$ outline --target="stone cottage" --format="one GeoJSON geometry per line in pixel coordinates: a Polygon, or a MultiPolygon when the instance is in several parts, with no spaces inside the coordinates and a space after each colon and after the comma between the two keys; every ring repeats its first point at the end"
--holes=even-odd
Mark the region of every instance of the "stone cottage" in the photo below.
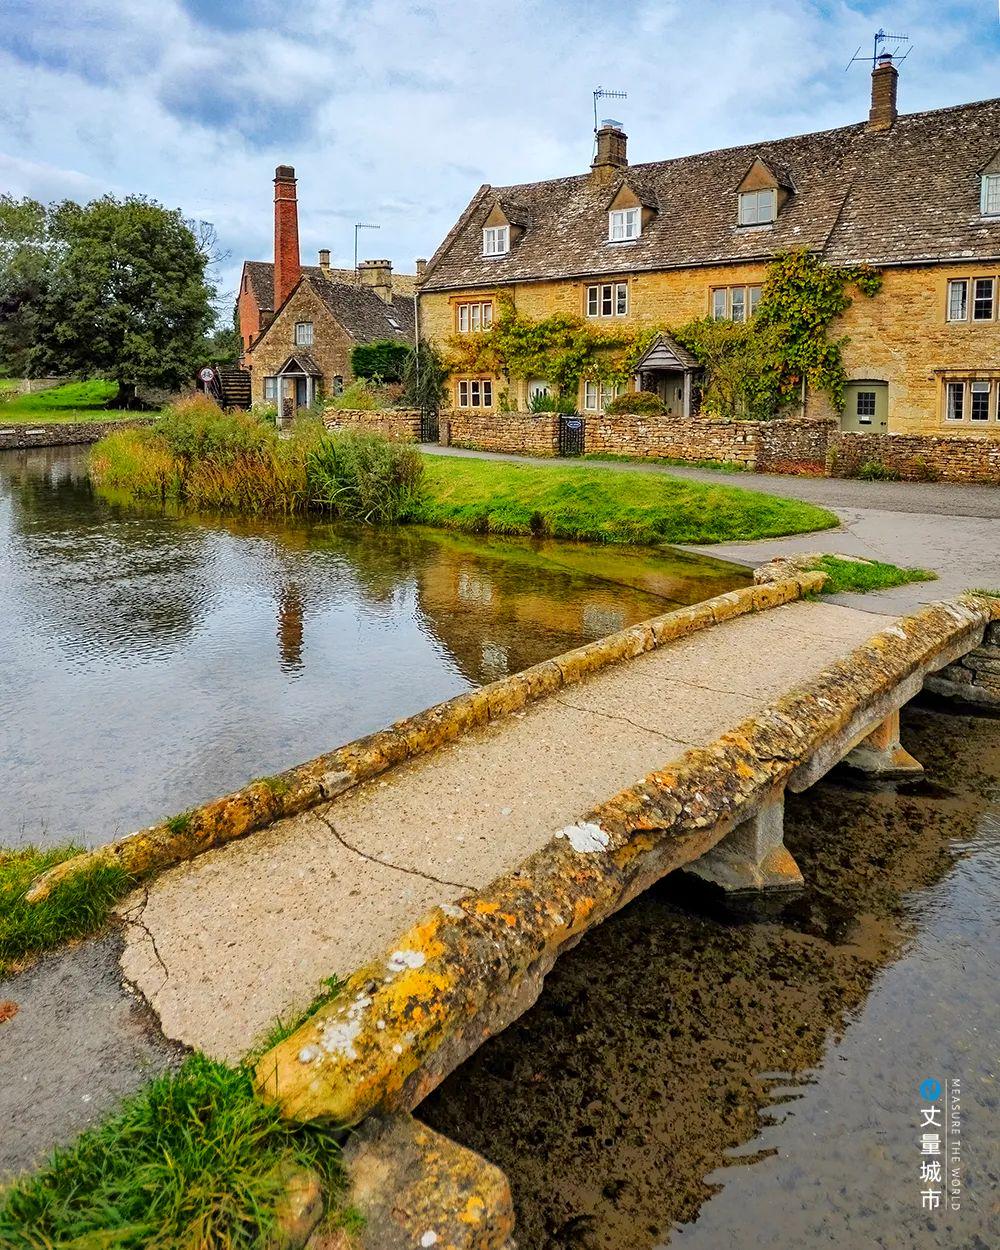
{"type": "MultiPolygon", "coordinates": [[[[427,266],[418,301],[420,334],[443,345],[454,335],[483,333],[492,324],[500,299],[511,300],[519,314],[538,319],[562,311],[598,326],[674,327],[705,316],[743,321],[754,315],[768,263],[777,254],[805,247],[832,265],[872,264],[883,272],[883,290],[874,298],[856,298],[831,333],[850,338],[843,355],[849,380],[841,426],[847,431],[1000,436],[1000,98],[903,116],[897,113],[898,69],[886,55],[873,68],[869,119],[832,130],[652,163],[629,165],[626,135],[616,121],[598,129],[594,164],[586,174],[508,187],[481,186],[427,266]]],[[[688,416],[697,406],[696,363],[665,334],[639,364],[634,386],[656,391],[675,415],[688,416]]],[[[456,408],[496,409],[506,380],[496,374],[455,375],[451,402],[456,408]]],[[[600,414],[615,391],[594,381],[581,381],[576,401],[581,413],[600,414]]],[[[509,405],[523,410],[547,378],[512,379],[509,405]]],[[[825,395],[804,395],[805,414],[834,417],[825,395]]]]}
{"type": "Polygon", "coordinates": [[[320,250],[318,266],[301,266],[299,251],[296,180],[292,166],[278,166],[274,181],[274,262],[246,261],[243,268],[238,299],[238,315],[243,346],[242,366],[250,374],[253,405],[290,402],[295,409],[308,406],[320,395],[335,395],[354,379],[349,356],[357,344],[389,339],[413,343],[415,276],[393,274],[390,260],[365,260],[354,270],[331,268],[329,250],[320,250]]]}

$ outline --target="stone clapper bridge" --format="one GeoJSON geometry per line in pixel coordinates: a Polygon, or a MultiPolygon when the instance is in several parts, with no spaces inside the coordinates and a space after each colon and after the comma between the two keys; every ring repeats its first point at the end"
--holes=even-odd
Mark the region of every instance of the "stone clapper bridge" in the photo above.
{"type": "MultiPolygon", "coordinates": [[[[360,1240],[312,1244],[499,1248],[512,1243],[513,1217],[508,1182],[495,1167],[416,1122],[408,1113],[456,1066],[533,1004],[556,957],[666,873],[682,868],[728,891],[794,890],[803,879],[782,839],[783,793],[805,791],[841,760],[881,778],[911,777],[921,768],[899,743],[899,709],[925,686],[975,702],[1000,704],[1000,655],[1000,600],[970,595],[899,619],[814,600],[824,575],[806,574],[741,589],[650,620],[454,699],[280,775],[58,866],[32,885],[31,900],[86,864],[113,861],[145,882],[120,908],[127,927],[122,970],[155,1009],[167,1036],[231,1062],[246,1054],[274,1020],[303,1010],[325,978],[336,975],[343,987],[257,1063],[258,1090],[288,1117],[359,1128],[346,1146],[351,1200],[368,1218],[360,1240]]],[[[322,1208],[303,1199],[300,1245],[322,1208]]]]}

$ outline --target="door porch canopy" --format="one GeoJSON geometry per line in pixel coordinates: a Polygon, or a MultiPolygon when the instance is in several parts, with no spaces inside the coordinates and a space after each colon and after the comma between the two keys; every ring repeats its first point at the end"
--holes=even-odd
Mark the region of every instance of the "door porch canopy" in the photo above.
{"type": "Polygon", "coordinates": [[[701,368],[694,357],[668,334],[659,333],[636,364],[634,377],[636,389],[654,392],[667,402],[669,407],[673,407],[667,392],[676,388],[680,394],[680,415],[690,416],[692,411],[693,383],[701,368]]]}

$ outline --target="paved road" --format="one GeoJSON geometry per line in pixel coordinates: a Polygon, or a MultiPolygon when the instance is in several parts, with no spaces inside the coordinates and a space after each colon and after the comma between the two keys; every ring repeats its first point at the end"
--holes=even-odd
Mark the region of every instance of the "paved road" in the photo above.
{"type": "MultiPolygon", "coordinates": [[[[896,564],[931,569],[939,579],[869,595],[834,596],[835,601],[875,612],[909,612],[927,602],[953,596],[972,587],[1000,588],[1000,487],[935,483],[875,482],[762,474],[730,473],[694,468],[604,461],[600,466],[624,472],[657,473],[692,480],[756,490],[811,502],[835,511],[841,520],[841,528],[789,538],[686,548],[753,567],[780,554],[819,551],[856,555],[896,564]]],[[[552,460],[476,452],[424,444],[425,453],[552,465],[552,460]]],[[[595,467],[599,461],[560,460],[558,464],[595,467]]]]}

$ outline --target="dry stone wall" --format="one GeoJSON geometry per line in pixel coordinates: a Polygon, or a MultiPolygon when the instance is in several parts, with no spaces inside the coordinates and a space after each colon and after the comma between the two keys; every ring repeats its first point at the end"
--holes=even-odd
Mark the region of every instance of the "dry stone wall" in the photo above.
{"type": "Polygon", "coordinates": [[[558,447],[558,416],[551,413],[515,413],[486,410],[456,409],[440,414],[440,440],[441,444],[477,450],[513,453],[547,457],[556,455],[558,447]]]}
{"type": "Polygon", "coordinates": [[[420,440],[421,419],[419,409],[348,410],[326,409],[323,418],[326,428],[332,431],[362,428],[376,432],[395,441],[416,442],[420,440]]]}
{"type": "Polygon", "coordinates": [[[879,465],[904,480],[967,482],[1000,484],[1000,440],[990,436],[952,436],[860,433],[833,431],[830,437],[828,456],[828,474],[837,477],[855,477],[865,465],[879,465]]]}
{"type": "Polygon", "coordinates": [[[39,447],[93,444],[108,433],[127,428],[153,424],[152,418],[142,418],[99,422],[30,424],[0,425],[0,450],[22,450],[39,447]]]}

